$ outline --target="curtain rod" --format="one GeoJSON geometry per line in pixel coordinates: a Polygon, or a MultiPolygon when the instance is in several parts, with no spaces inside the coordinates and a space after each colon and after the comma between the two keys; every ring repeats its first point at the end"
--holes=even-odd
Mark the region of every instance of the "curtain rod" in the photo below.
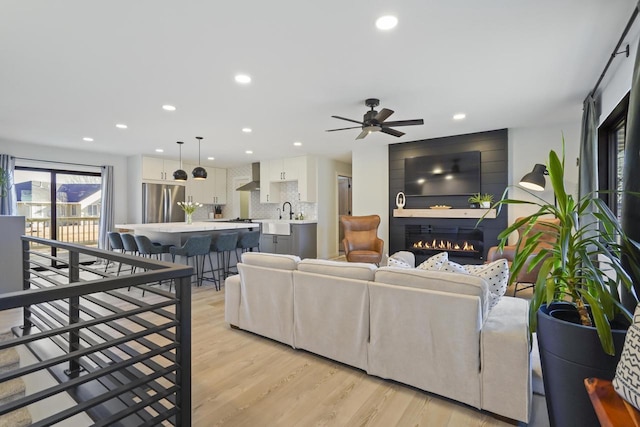
{"type": "Polygon", "coordinates": [[[95,167],[100,168],[104,165],[85,164],[60,161],[45,160],[20,157],[14,156],[15,159],[31,161],[49,163],[59,164],[72,165],[78,166],[95,167]]]}
{"type": "MultiPolygon", "coordinates": [[[[590,97],[594,97],[595,93],[603,79],[611,64],[616,55],[622,52],[618,52],[618,51],[631,27],[635,20],[638,14],[640,6],[640,0],[635,8],[618,42],[613,50],[605,67],[594,87],[585,100],[590,97]]],[[[628,56],[629,53],[628,48],[626,51],[628,56]]]]}

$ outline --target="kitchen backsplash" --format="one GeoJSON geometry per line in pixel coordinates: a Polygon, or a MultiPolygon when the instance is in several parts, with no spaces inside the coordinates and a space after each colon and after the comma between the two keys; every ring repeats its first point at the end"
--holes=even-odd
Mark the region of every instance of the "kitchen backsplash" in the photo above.
{"type": "MultiPolygon", "coordinates": [[[[291,202],[294,215],[298,215],[301,211],[306,219],[317,219],[317,203],[296,202],[298,195],[297,182],[281,183],[281,199],[279,203],[274,203],[264,204],[260,203],[260,191],[254,191],[250,192],[250,217],[258,219],[278,218],[277,208],[282,209],[282,204],[287,201],[291,202]]],[[[233,204],[236,191],[233,187],[234,178],[243,177],[251,177],[251,164],[245,165],[227,169],[227,204],[222,206],[223,218],[233,218],[233,204]]],[[[193,215],[193,220],[197,221],[209,218],[209,214],[214,212],[214,205],[208,204],[197,210],[193,215]]],[[[288,214],[282,214],[283,219],[288,219],[288,214]]]]}

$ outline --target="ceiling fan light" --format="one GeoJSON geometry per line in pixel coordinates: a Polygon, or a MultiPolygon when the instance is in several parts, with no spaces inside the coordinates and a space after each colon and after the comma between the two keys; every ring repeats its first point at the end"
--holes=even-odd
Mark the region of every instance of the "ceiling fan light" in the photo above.
{"type": "Polygon", "coordinates": [[[192,172],[193,178],[196,180],[203,180],[207,178],[207,172],[203,167],[199,166],[195,168],[194,168],[192,172]]]}

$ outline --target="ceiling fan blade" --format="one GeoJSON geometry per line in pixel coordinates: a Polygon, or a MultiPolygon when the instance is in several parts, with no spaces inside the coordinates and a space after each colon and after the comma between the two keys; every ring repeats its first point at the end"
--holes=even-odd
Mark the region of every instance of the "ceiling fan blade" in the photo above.
{"type": "Polygon", "coordinates": [[[405,135],[405,133],[386,127],[382,127],[380,130],[381,132],[398,137],[405,135]]]}
{"type": "Polygon", "coordinates": [[[339,119],[356,123],[363,125],[364,125],[364,123],[356,120],[346,118],[339,116],[332,115],[331,117],[339,119]]]}
{"type": "Polygon", "coordinates": [[[351,127],[335,129],[326,130],[327,132],[338,131],[352,129],[360,128],[363,126],[354,126],[356,127],[351,127]]]}
{"type": "Polygon", "coordinates": [[[356,138],[356,140],[362,139],[366,137],[370,132],[370,130],[368,129],[364,129],[356,138]]]}
{"type": "Polygon", "coordinates": [[[381,123],[394,113],[394,111],[386,108],[384,108],[373,118],[379,123],[381,123]]]}
{"type": "Polygon", "coordinates": [[[421,119],[416,119],[414,120],[406,120],[389,122],[385,122],[384,125],[387,126],[395,126],[393,127],[402,126],[419,125],[423,125],[425,120],[421,119]]]}

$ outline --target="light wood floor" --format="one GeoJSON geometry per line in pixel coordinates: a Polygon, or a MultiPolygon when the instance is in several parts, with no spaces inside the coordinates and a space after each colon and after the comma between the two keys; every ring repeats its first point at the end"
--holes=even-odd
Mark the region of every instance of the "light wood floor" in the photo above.
{"type": "MultiPolygon", "coordinates": [[[[507,426],[515,423],[398,383],[370,376],[364,372],[244,331],[232,329],[224,323],[224,289],[218,293],[209,286],[193,289],[193,353],[192,360],[193,382],[193,426],[200,426],[452,426],[507,426]]],[[[535,414],[530,425],[543,426],[548,424],[544,410],[542,416],[535,414]]],[[[542,398],[536,395],[539,405],[542,398]]]]}

